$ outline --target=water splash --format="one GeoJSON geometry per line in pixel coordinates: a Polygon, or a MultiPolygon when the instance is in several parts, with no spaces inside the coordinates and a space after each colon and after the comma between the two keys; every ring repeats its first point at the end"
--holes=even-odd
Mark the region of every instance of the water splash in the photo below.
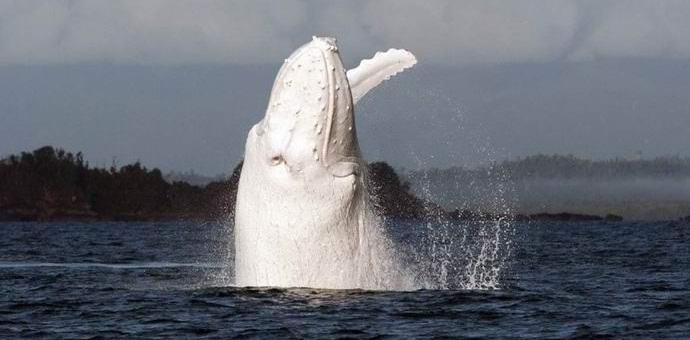
{"type": "MultiPolygon", "coordinates": [[[[413,92],[396,84],[392,83],[385,86],[394,87],[390,92],[414,97],[430,109],[425,111],[423,123],[433,129],[436,124],[453,124],[456,128],[451,135],[434,136],[437,140],[450,146],[453,151],[443,156],[455,164],[467,164],[481,159],[487,172],[480,175],[487,180],[476,180],[461,188],[461,181],[443,184],[452,186],[452,190],[470,192],[467,198],[448,202],[442,194],[447,187],[434,186],[430,173],[437,161],[433,152],[425,152],[410,144],[406,146],[418,171],[402,175],[412,184],[413,191],[425,203],[426,219],[419,226],[405,225],[415,231],[400,247],[408,264],[415,268],[417,283],[420,288],[435,289],[496,289],[501,287],[509,268],[515,234],[514,225],[508,216],[512,215],[514,204],[513,186],[508,174],[493,166],[501,158],[481,126],[474,126],[466,121],[463,108],[452,98],[439,91],[428,89],[422,92],[413,92]],[[441,203],[446,209],[470,212],[478,218],[467,221],[450,220],[438,208],[441,203]],[[447,115],[449,109],[452,114],[450,121],[441,117],[447,115]],[[439,110],[447,111],[442,114],[439,110]]],[[[386,104],[396,105],[397,101],[393,100],[386,104]]],[[[399,222],[389,221],[394,224],[399,222]]]]}
{"type": "MultiPolygon", "coordinates": [[[[425,203],[427,215],[425,220],[408,243],[405,249],[412,254],[408,262],[415,266],[417,280],[420,288],[431,289],[499,289],[511,256],[514,227],[508,217],[501,217],[494,220],[460,221],[452,220],[441,214],[434,203],[436,197],[430,187],[428,174],[422,175],[419,193],[425,203]]],[[[487,208],[493,212],[499,209],[506,216],[510,215],[510,204],[505,195],[505,183],[495,183],[493,202],[496,206],[487,208]]],[[[483,212],[477,211],[478,216],[483,212]]]]}

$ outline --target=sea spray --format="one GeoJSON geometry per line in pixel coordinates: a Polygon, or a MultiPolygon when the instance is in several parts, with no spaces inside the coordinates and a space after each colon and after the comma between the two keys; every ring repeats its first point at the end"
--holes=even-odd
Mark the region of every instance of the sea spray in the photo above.
{"type": "MultiPolygon", "coordinates": [[[[419,169],[415,174],[416,192],[422,199],[425,205],[426,216],[417,232],[416,242],[407,246],[411,260],[416,271],[417,283],[421,288],[434,289],[496,289],[500,287],[510,261],[515,233],[514,225],[510,218],[513,205],[511,192],[512,186],[508,174],[489,167],[486,175],[491,181],[473,184],[463,190],[474,191],[474,197],[481,197],[480,202],[465,201],[460,204],[462,211],[469,212],[474,217],[464,219],[460,216],[450,217],[439,210],[436,204],[440,197],[431,187],[426,164],[420,159],[416,153],[412,152],[419,169]]],[[[490,159],[494,157],[492,149],[486,141],[479,142],[478,137],[473,148],[490,159]]]]}

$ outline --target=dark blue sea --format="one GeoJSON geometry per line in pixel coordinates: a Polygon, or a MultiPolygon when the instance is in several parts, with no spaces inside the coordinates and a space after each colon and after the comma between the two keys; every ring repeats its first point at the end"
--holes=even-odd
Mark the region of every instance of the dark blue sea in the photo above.
{"type": "MultiPolygon", "coordinates": [[[[81,339],[112,338],[427,338],[690,338],[690,224],[677,222],[631,222],[535,223],[514,225],[497,289],[431,289],[405,292],[383,291],[258,288],[232,287],[232,232],[224,223],[0,223],[0,338],[58,338],[81,339]]],[[[415,242],[415,237],[408,235],[417,225],[409,222],[391,222],[389,228],[399,242],[415,242]]]]}

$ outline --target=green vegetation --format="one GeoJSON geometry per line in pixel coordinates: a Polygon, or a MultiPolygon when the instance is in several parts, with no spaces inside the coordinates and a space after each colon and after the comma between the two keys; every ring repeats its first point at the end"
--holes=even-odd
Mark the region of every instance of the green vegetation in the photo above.
{"type": "Polygon", "coordinates": [[[234,205],[234,191],[237,186],[238,168],[229,179],[212,183],[202,188],[182,182],[167,183],[164,179],[159,169],[149,170],[138,162],[118,168],[112,167],[108,169],[90,168],[80,153],[75,154],[47,146],[33,151],[10,156],[0,161],[0,219],[23,220],[45,220],[65,218],[91,218],[125,220],[137,220],[171,218],[212,218],[228,215],[234,205]]]}

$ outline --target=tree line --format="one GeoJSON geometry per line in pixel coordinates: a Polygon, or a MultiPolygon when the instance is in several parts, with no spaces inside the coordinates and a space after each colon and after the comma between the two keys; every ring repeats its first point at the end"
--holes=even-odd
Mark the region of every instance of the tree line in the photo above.
{"type": "Polygon", "coordinates": [[[659,157],[652,159],[641,159],[633,160],[618,158],[603,160],[593,160],[579,158],[573,155],[563,155],[555,154],[551,155],[539,154],[536,155],[493,163],[483,167],[477,168],[453,167],[445,169],[432,169],[412,171],[408,175],[413,181],[423,177],[430,178],[452,178],[461,182],[469,182],[479,180],[492,180],[498,178],[517,181],[531,179],[591,179],[654,178],[690,178],[690,158],[672,157],[659,157]]]}

